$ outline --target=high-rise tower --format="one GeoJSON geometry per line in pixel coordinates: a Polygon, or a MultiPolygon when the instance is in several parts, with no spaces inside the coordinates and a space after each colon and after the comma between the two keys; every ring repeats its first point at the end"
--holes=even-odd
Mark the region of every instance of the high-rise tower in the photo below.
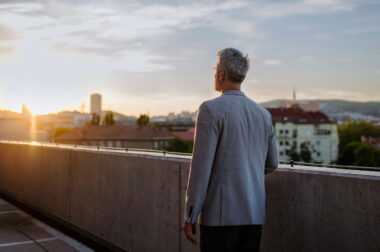
{"type": "Polygon", "coordinates": [[[91,94],[91,100],[90,105],[91,103],[90,111],[91,109],[91,114],[96,113],[97,113],[99,116],[102,110],[102,98],[101,94],[97,93],[93,93],[95,94],[91,94]]]}

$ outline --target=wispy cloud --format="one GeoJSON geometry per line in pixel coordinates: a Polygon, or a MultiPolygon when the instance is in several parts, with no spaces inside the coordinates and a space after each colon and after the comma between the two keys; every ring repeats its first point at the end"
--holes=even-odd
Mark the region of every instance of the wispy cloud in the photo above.
{"type": "Polygon", "coordinates": [[[252,6],[251,11],[258,16],[262,18],[279,18],[294,15],[311,15],[329,12],[333,12],[348,11],[353,10],[357,6],[365,2],[355,1],[331,0],[304,0],[302,1],[294,1],[275,3],[253,3],[252,6]]]}
{"type": "Polygon", "coordinates": [[[312,57],[308,55],[306,56],[300,57],[298,60],[302,62],[307,62],[311,60],[312,58],[312,57]]]}
{"type": "Polygon", "coordinates": [[[309,89],[308,92],[297,92],[297,96],[301,99],[340,99],[344,100],[361,101],[370,101],[374,99],[362,93],[355,93],[338,89],[323,90],[317,89],[309,89]]]}
{"type": "Polygon", "coordinates": [[[17,49],[14,45],[14,41],[21,39],[22,39],[22,34],[11,27],[3,24],[0,24],[0,60],[6,59],[17,51],[17,49]]]}
{"type": "MultiPolygon", "coordinates": [[[[52,35],[43,37],[51,40],[52,48],[82,54],[88,54],[113,57],[121,57],[128,50],[141,50],[142,45],[147,50],[155,50],[157,45],[152,45],[152,41],[156,40],[163,36],[170,36],[182,30],[194,29],[198,27],[206,27],[241,37],[265,38],[266,34],[265,30],[259,28],[260,24],[268,19],[275,19],[295,15],[311,15],[329,12],[349,11],[366,2],[353,0],[348,1],[338,0],[307,0],[281,3],[242,1],[213,1],[205,3],[201,1],[195,1],[176,4],[155,3],[153,4],[148,1],[95,1],[93,5],[86,1],[80,2],[70,0],[60,1],[6,1],[0,4],[0,13],[19,15],[35,18],[49,18],[47,22],[26,26],[25,30],[39,34],[38,29],[52,35]],[[61,31],[67,31],[62,34],[56,34],[61,31]],[[52,33],[47,31],[55,29],[52,33]],[[239,12],[240,16],[233,13],[239,12]]],[[[269,62],[269,65],[276,65],[276,62],[269,62]]],[[[317,39],[326,39],[322,38],[317,36],[317,39]]]]}
{"type": "Polygon", "coordinates": [[[15,40],[20,39],[22,38],[21,34],[17,31],[11,27],[3,24],[0,24],[0,42],[6,42],[15,40]]]}
{"type": "Polygon", "coordinates": [[[281,61],[273,59],[269,60],[264,61],[264,63],[265,65],[274,66],[283,64],[281,61]]]}
{"type": "Polygon", "coordinates": [[[16,48],[11,46],[1,46],[0,44],[0,55],[9,55],[15,52],[16,50],[16,48]]]}
{"type": "MultiPolygon", "coordinates": [[[[169,96],[178,97],[177,101],[187,96],[206,97],[215,94],[212,90],[212,68],[215,63],[215,52],[222,48],[232,46],[247,52],[257,65],[250,73],[252,77],[247,78],[247,84],[252,84],[252,94],[259,94],[268,98],[273,96],[273,88],[278,91],[278,97],[291,94],[291,89],[284,91],[286,83],[305,82],[304,87],[313,77],[323,76],[333,83],[346,83],[345,75],[331,74],[344,71],[349,72],[349,67],[363,69],[367,76],[354,75],[371,85],[377,75],[372,74],[378,62],[374,55],[366,52],[377,49],[349,40],[341,48],[336,41],[342,33],[353,34],[378,31],[373,12],[369,12],[370,18],[364,17],[367,8],[358,7],[380,2],[369,0],[318,0],[280,1],[221,0],[161,1],[144,0],[138,1],[127,0],[91,1],[59,0],[2,0],[0,4],[1,23],[0,28],[0,54],[3,60],[5,54],[20,51],[12,64],[0,61],[1,77],[17,82],[14,86],[21,87],[32,79],[38,84],[43,82],[47,87],[53,82],[72,89],[72,84],[84,83],[94,89],[99,87],[111,89],[120,94],[138,97],[142,100],[147,97],[166,97],[161,100],[170,104],[169,96]],[[351,58],[350,64],[332,64],[342,57],[351,58]],[[309,64],[297,64],[297,71],[291,63],[315,61],[311,70],[309,64]],[[367,25],[356,28],[354,20],[367,25]],[[282,82],[273,80],[273,70],[277,70],[276,77],[282,82]],[[19,75],[21,68],[27,69],[28,74],[19,75]],[[62,74],[63,68],[66,74],[57,81],[56,76],[62,74]],[[371,62],[371,67],[359,62],[371,62]],[[329,26],[330,17],[333,25],[329,26]],[[92,86],[96,79],[97,86],[92,86]]],[[[365,92],[372,95],[377,95],[369,86],[365,92]]],[[[342,96],[338,92],[329,95],[342,96]]]]}
{"type": "Polygon", "coordinates": [[[314,38],[321,41],[326,41],[330,39],[330,36],[326,34],[316,34],[315,33],[314,38]]]}
{"type": "Polygon", "coordinates": [[[380,32],[380,26],[372,26],[370,27],[362,27],[358,28],[350,29],[343,31],[343,34],[354,34],[352,35],[357,34],[365,33],[376,32],[380,32]]]}

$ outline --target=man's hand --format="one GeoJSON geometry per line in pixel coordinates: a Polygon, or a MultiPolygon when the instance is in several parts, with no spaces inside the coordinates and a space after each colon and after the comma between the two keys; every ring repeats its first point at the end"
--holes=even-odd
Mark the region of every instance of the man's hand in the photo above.
{"type": "Polygon", "coordinates": [[[186,221],[184,221],[182,228],[184,231],[186,235],[187,239],[195,245],[197,245],[197,240],[195,236],[194,236],[196,233],[196,223],[192,224],[191,224],[186,221]]]}

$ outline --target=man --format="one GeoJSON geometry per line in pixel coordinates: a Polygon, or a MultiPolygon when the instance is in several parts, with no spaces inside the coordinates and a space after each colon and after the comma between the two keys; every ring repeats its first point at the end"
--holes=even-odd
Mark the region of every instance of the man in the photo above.
{"type": "Polygon", "coordinates": [[[265,221],[265,194],[264,175],[275,170],[278,166],[278,158],[275,138],[271,115],[268,111],[246,96],[241,90],[241,84],[245,78],[249,67],[249,59],[238,50],[233,48],[226,48],[217,53],[218,61],[215,68],[214,89],[222,93],[219,97],[203,102],[199,108],[196,121],[193,154],[187,186],[183,229],[187,237],[193,244],[197,246],[196,231],[196,224],[199,215],[200,233],[200,251],[259,251],[262,225],[265,221]]]}

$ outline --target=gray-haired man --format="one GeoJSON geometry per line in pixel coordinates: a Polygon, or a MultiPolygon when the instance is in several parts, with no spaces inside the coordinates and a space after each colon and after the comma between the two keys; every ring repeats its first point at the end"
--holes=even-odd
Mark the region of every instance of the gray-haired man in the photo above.
{"type": "Polygon", "coordinates": [[[196,231],[196,224],[199,215],[200,233],[200,251],[259,251],[262,225],[265,221],[265,196],[264,175],[275,170],[278,166],[278,159],[274,131],[271,116],[268,111],[246,96],[240,89],[249,67],[249,59],[236,49],[226,48],[217,53],[218,61],[215,68],[215,84],[214,89],[223,93],[219,97],[203,102],[199,108],[196,121],[193,154],[187,186],[183,229],[188,239],[196,245],[197,241],[194,235],[196,231]]]}

